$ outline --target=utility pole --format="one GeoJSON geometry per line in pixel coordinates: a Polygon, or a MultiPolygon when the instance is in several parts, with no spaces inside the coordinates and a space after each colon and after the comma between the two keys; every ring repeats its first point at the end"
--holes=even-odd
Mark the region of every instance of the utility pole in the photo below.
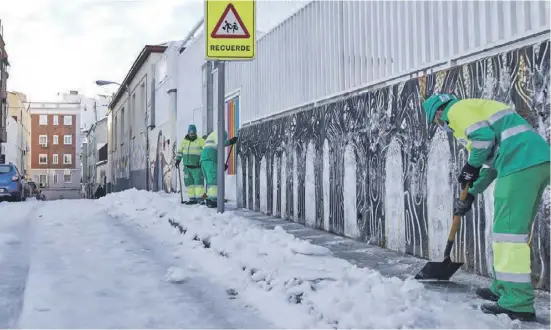
{"type": "Polygon", "coordinates": [[[220,213],[224,213],[225,205],[225,140],[224,136],[225,118],[225,114],[224,110],[225,104],[225,65],[224,61],[217,61],[218,96],[218,118],[217,123],[218,147],[218,167],[217,184],[218,188],[217,195],[217,211],[220,213]]]}

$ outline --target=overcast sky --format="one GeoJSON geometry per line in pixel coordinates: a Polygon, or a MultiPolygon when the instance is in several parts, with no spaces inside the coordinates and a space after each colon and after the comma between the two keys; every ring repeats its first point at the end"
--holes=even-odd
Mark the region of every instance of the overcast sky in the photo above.
{"type": "MultiPolygon", "coordinates": [[[[183,39],[196,22],[203,16],[203,0],[0,0],[0,16],[4,29],[4,38],[11,66],[7,89],[26,93],[33,100],[56,100],[58,93],[74,89],[90,96],[115,90],[116,86],[107,88],[95,86],[94,81],[98,79],[111,80],[121,82],[135,59],[145,44],[159,44],[167,41],[183,39]]],[[[266,32],[300,8],[309,1],[265,1],[259,0],[257,6],[257,29],[266,32]]]]}

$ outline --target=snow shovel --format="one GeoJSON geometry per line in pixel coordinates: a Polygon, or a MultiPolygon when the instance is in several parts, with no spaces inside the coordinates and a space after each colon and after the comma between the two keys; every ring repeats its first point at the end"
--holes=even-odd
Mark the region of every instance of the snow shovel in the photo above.
{"type": "Polygon", "coordinates": [[[181,204],[185,204],[184,200],[183,199],[183,187],[181,177],[181,173],[179,167],[180,166],[175,167],[177,168],[178,175],[180,186],[180,190],[181,204]]]}
{"type": "MultiPolygon", "coordinates": [[[[454,216],[452,225],[449,234],[444,254],[444,261],[440,262],[428,262],[414,278],[418,280],[429,280],[448,281],[464,263],[462,262],[452,262],[450,255],[454,242],[456,234],[460,226],[461,216],[454,216]]],[[[465,200],[467,196],[470,184],[467,184],[465,188],[461,191],[460,200],[465,200]]]]}
{"type": "Polygon", "coordinates": [[[233,143],[230,147],[230,150],[227,157],[225,164],[227,166],[231,153],[233,149],[233,143]]]}

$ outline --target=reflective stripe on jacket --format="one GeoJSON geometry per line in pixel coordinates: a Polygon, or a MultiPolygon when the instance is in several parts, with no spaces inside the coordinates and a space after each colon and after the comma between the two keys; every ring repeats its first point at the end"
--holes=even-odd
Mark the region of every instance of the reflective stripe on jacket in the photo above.
{"type": "MultiPolygon", "coordinates": [[[[201,161],[213,161],[217,163],[218,159],[217,151],[218,139],[217,133],[218,132],[214,131],[210,134],[209,134],[205,142],[203,149],[201,153],[201,161]]],[[[230,145],[230,143],[226,135],[226,139],[224,142],[224,146],[226,146],[230,145]]]]}
{"type": "Polygon", "coordinates": [[[192,141],[187,138],[187,135],[180,143],[178,148],[177,159],[181,159],[184,166],[200,166],[200,158],[201,152],[205,144],[204,138],[198,137],[192,141]]]}
{"type": "Polygon", "coordinates": [[[491,100],[479,99],[464,99],[449,107],[443,114],[442,119],[448,121],[450,126],[454,131],[454,135],[459,142],[465,145],[468,151],[470,152],[468,162],[471,166],[479,167],[485,164],[497,171],[497,177],[502,177],[535,165],[550,161],[550,147],[546,140],[520,115],[504,103],[491,100]]]}

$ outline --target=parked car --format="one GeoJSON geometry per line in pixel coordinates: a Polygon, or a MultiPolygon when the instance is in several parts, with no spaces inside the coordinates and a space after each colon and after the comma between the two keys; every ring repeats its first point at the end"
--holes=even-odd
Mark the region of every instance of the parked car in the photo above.
{"type": "Polygon", "coordinates": [[[27,197],[27,190],[25,187],[26,183],[25,182],[24,176],[22,176],[17,168],[13,163],[7,164],[0,164],[0,200],[25,201],[27,197]]]}

